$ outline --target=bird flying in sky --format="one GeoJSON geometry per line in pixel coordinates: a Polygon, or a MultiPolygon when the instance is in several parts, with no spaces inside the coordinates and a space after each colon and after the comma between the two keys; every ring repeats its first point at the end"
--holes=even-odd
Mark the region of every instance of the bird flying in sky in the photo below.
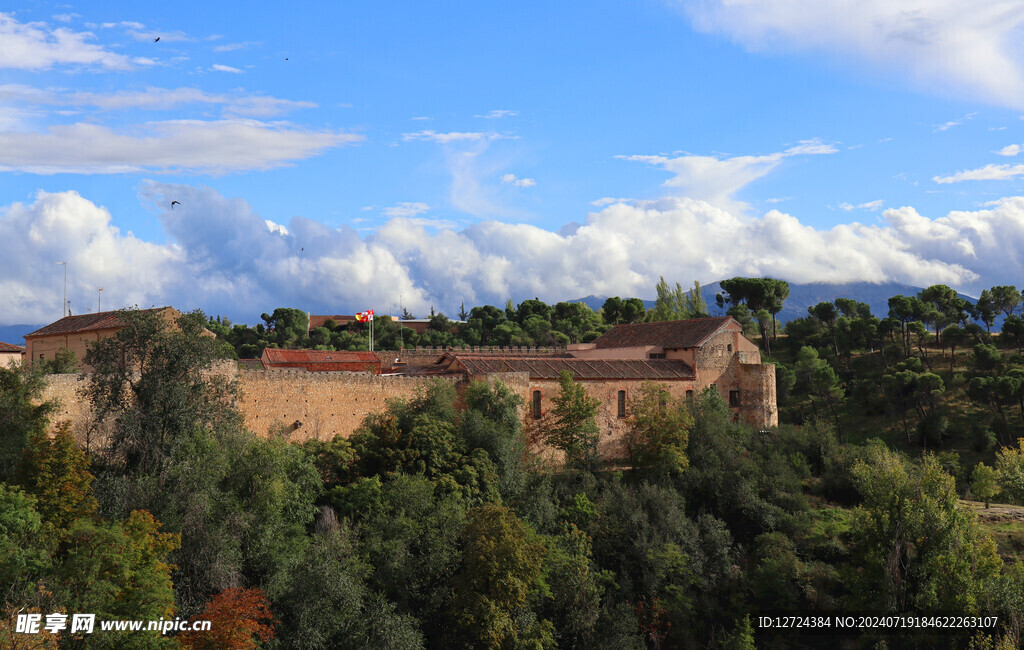
{"type": "Polygon", "coordinates": [[[160,38],[159,36],[154,39],[154,42],[158,42],[159,41],[161,37],[160,38]]]}
{"type": "Polygon", "coordinates": [[[175,200],[171,202],[171,207],[172,211],[174,209],[174,205],[180,205],[182,204],[178,201],[175,200]]]}

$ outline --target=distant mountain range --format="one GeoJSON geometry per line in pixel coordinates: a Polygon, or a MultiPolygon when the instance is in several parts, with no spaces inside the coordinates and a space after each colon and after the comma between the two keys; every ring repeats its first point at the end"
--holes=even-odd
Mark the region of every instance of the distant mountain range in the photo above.
{"type": "Polygon", "coordinates": [[[20,346],[24,346],[25,342],[23,335],[27,334],[43,327],[45,325],[9,325],[7,326],[0,326],[0,342],[3,342],[20,346]]]}
{"type": "MultiPolygon", "coordinates": [[[[799,284],[790,283],[790,294],[777,317],[778,321],[783,324],[796,318],[807,316],[809,307],[825,301],[833,301],[838,298],[850,298],[870,305],[873,316],[882,317],[888,316],[888,298],[897,295],[915,296],[923,288],[899,283],[875,283],[859,282],[846,284],[817,283],[799,284]]],[[[702,293],[712,315],[719,314],[715,301],[715,295],[721,290],[719,282],[702,286],[702,293]]],[[[570,302],[583,302],[596,311],[604,304],[606,297],[588,296],[570,302]]],[[[644,300],[645,307],[651,308],[655,305],[655,300],[644,300]]],[[[962,294],[958,295],[974,303],[976,298],[962,294]]]]}

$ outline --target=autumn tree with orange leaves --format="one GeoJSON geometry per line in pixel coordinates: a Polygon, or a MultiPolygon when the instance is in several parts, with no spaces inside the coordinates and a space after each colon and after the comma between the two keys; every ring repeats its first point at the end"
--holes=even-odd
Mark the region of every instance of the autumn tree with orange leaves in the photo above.
{"type": "Polygon", "coordinates": [[[211,621],[210,630],[205,632],[185,632],[178,637],[181,647],[195,650],[218,649],[245,650],[257,648],[257,642],[268,641],[274,637],[274,619],[269,601],[263,591],[257,588],[228,588],[216,595],[205,607],[201,614],[193,618],[192,623],[202,620],[211,621]]]}

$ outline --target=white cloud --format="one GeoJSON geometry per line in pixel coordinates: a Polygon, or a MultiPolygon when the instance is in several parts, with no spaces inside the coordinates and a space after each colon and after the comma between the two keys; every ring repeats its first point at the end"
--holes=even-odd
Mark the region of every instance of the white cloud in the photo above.
{"type": "Polygon", "coordinates": [[[214,64],[211,66],[211,70],[230,73],[239,74],[244,72],[240,69],[226,65],[218,64],[214,64]]]}
{"type": "Polygon", "coordinates": [[[598,207],[605,207],[605,206],[617,203],[630,203],[636,200],[635,199],[627,198],[601,197],[601,198],[590,202],[591,205],[598,207]]]}
{"type": "Polygon", "coordinates": [[[990,164],[980,168],[960,171],[954,174],[946,176],[933,176],[933,181],[940,184],[947,184],[965,181],[992,180],[1008,180],[1024,176],[1024,164],[1012,165],[1004,164],[1000,165],[990,164]]]}
{"type": "Polygon", "coordinates": [[[1023,150],[1021,145],[1015,144],[1006,146],[997,152],[994,152],[999,155],[1008,157],[1017,156],[1023,150]]]}
{"type": "Polygon", "coordinates": [[[924,3],[917,0],[840,0],[832,3],[815,0],[665,0],[683,7],[699,30],[727,35],[749,50],[767,52],[805,51],[825,53],[844,63],[859,59],[882,71],[897,71],[921,87],[970,99],[979,99],[1016,108],[1024,107],[1024,82],[1019,55],[1020,29],[1024,22],[1024,4],[1009,0],[934,0],[924,3]]]}
{"type": "Polygon", "coordinates": [[[675,175],[663,184],[667,187],[677,188],[680,195],[703,200],[733,212],[740,212],[750,208],[744,203],[736,201],[733,197],[741,188],[771,172],[787,157],[803,155],[819,155],[836,153],[837,149],[833,145],[814,140],[804,140],[782,152],[756,156],[737,156],[729,158],[718,158],[711,156],[688,155],[672,158],[660,155],[621,155],[616,157],[626,160],[647,163],[664,169],[675,175]]]}
{"type": "Polygon", "coordinates": [[[155,42],[158,37],[161,44],[167,43],[192,41],[193,39],[183,32],[179,31],[167,32],[163,32],[154,30],[142,31],[145,26],[137,23],[121,23],[122,26],[133,27],[128,32],[136,41],[149,42],[155,42]]]}
{"type": "Polygon", "coordinates": [[[330,148],[363,140],[362,136],[337,131],[310,131],[286,124],[237,119],[211,121],[177,120],[147,123],[121,131],[88,123],[49,127],[46,132],[0,132],[0,171],[21,171],[42,174],[65,173],[124,173],[151,170],[159,171],[186,170],[207,173],[223,173],[232,171],[274,168],[317,155],[330,148]]]}
{"type": "Polygon", "coordinates": [[[962,125],[966,121],[972,120],[971,119],[978,114],[975,112],[966,115],[958,120],[950,121],[940,125],[936,125],[933,129],[933,132],[944,132],[956,126],[962,125]]]}
{"type": "Polygon", "coordinates": [[[431,130],[424,130],[413,133],[406,133],[402,135],[402,141],[430,141],[442,144],[447,144],[457,142],[484,142],[499,139],[514,138],[514,136],[508,136],[493,132],[453,132],[441,133],[431,130]]]}
{"type": "Polygon", "coordinates": [[[510,184],[514,186],[523,188],[536,186],[535,180],[531,178],[519,178],[510,173],[503,174],[500,179],[502,184],[510,184]]]}
{"type": "Polygon", "coordinates": [[[881,199],[880,199],[855,205],[847,202],[840,203],[838,207],[842,210],[846,211],[859,210],[865,210],[876,211],[882,207],[885,202],[881,199]]]}
{"type": "Polygon", "coordinates": [[[420,202],[403,202],[391,207],[383,208],[382,212],[385,216],[392,217],[412,217],[426,212],[430,210],[430,205],[420,202]]]}
{"type": "Polygon", "coordinates": [[[250,42],[233,43],[214,46],[213,51],[217,53],[230,52],[249,48],[250,47],[259,44],[258,42],[250,42]]]}
{"type": "Polygon", "coordinates": [[[75,18],[80,16],[80,14],[72,13],[64,13],[62,14],[56,14],[52,16],[53,20],[60,22],[67,23],[71,22],[75,18]]]}
{"type": "Polygon", "coordinates": [[[182,87],[171,89],[152,87],[139,91],[121,91],[110,93],[99,93],[58,89],[41,89],[19,84],[0,85],[0,102],[24,104],[36,106],[70,106],[78,109],[95,108],[106,110],[126,110],[133,109],[156,110],[171,110],[190,105],[213,105],[222,107],[223,112],[228,116],[271,117],[295,110],[318,107],[314,102],[288,100],[262,95],[245,95],[239,91],[229,94],[215,94],[191,87],[182,87]]]}
{"type": "Polygon", "coordinates": [[[97,67],[115,70],[125,70],[133,67],[130,58],[110,51],[90,41],[95,37],[91,32],[76,32],[66,28],[51,29],[44,22],[20,23],[9,14],[0,12],[0,68],[35,70],[48,69],[56,65],[97,67]]]}
{"type": "Polygon", "coordinates": [[[474,117],[486,119],[500,119],[506,117],[512,117],[518,115],[518,111],[500,109],[498,110],[493,110],[486,114],[478,115],[474,115],[474,117]]]}
{"type": "Polygon", "coordinates": [[[850,223],[823,230],[804,225],[796,217],[774,210],[758,217],[736,216],[703,201],[681,198],[614,204],[588,215],[584,223],[557,233],[529,225],[488,221],[457,230],[451,221],[395,217],[363,237],[349,227],[336,228],[298,216],[284,226],[257,214],[244,200],[224,197],[211,188],[144,182],[140,197],[158,212],[168,244],[153,244],[119,232],[107,211],[73,192],[38,195],[32,204],[0,207],[0,238],[11,253],[0,258],[0,313],[5,322],[50,322],[59,313],[61,277],[53,262],[68,259],[72,305],[94,304],[95,288],[102,285],[112,304],[173,305],[186,309],[198,307],[239,320],[253,320],[258,312],[285,305],[317,311],[391,304],[399,298],[415,313],[434,306],[451,313],[463,300],[468,306],[536,296],[549,301],[594,294],[651,296],[658,277],[707,282],[736,275],[780,277],[795,282],[896,281],[920,285],[944,283],[970,293],[995,284],[1017,284],[1024,273],[1024,197],[1005,198],[984,209],[929,219],[910,207],[886,210],[876,225],[850,223]],[[172,198],[182,204],[169,209],[172,198]]]}

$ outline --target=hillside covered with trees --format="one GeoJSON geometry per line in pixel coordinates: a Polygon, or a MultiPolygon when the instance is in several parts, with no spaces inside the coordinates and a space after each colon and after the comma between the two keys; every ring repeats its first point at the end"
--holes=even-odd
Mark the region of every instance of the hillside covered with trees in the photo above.
{"type": "MultiPolygon", "coordinates": [[[[1023,522],[981,517],[959,499],[970,490],[975,499],[1024,504],[1024,444],[1020,444],[1019,347],[1013,340],[1014,306],[997,338],[943,301],[941,290],[894,301],[884,320],[847,303],[816,307],[805,320],[774,328],[770,317],[785,291],[777,282],[736,282],[721,302],[777,360],[783,426],[758,432],[736,421],[715,390],[678,402],[650,383],[630,404],[629,469],[605,467],[592,453],[594,405],[565,377],[546,441],[566,452],[565,464],[542,463],[524,445],[518,398],[502,385],[471,384],[462,396],[440,382],[367,418],[353,437],[294,444],[245,432],[231,399],[233,386],[205,370],[236,349],[201,333],[210,320],[194,312],[170,327],[143,312],[126,312],[129,327],[91,348],[85,392],[111,433],[83,450],[60,423],[49,437],[53,405],[38,402],[45,376],[29,370],[0,370],[0,587],[7,616],[0,638],[14,647],[260,647],[303,648],[532,647],[816,647],[842,638],[860,648],[904,641],[924,647],[1017,647],[1024,608],[1023,522]],[[999,617],[994,627],[902,630],[775,630],[758,625],[760,616],[854,613],[999,617]],[[94,612],[102,619],[211,619],[210,633],[107,632],[28,636],[14,631],[16,613],[94,612]]],[[[553,308],[522,305],[466,330],[492,335],[528,324],[564,333],[553,308]]],[[[664,284],[662,305],[669,318],[701,312],[692,295],[664,284]]],[[[611,313],[580,312],[580,333],[610,326],[611,313]]],[[[286,316],[261,333],[269,338],[291,336],[286,316]]]]}

